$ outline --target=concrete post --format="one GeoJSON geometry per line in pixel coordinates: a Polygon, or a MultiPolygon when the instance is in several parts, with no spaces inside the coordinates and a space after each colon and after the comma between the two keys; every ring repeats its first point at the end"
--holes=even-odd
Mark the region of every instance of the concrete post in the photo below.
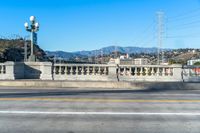
{"type": "Polygon", "coordinates": [[[183,81],[182,74],[182,65],[180,64],[175,64],[177,65],[172,65],[173,69],[173,77],[174,81],[183,81]]]}
{"type": "Polygon", "coordinates": [[[108,71],[108,76],[111,81],[118,81],[118,79],[116,79],[120,77],[117,77],[117,76],[116,69],[117,69],[115,63],[114,65],[110,65],[108,69],[109,73],[108,71]]]}
{"type": "Polygon", "coordinates": [[[10,80],[14,80],[15,79],[14,68],[15,63],[13,62],[5,62],[6,70],[5,76],[4,79],[10,80]]]}
{"type": "Polygon", "coordinates": [[[41,68],[40,66],[41,74],[40,79],[45,80],[53,80],[53,70],[52,72],[53,67],[51,62],[41,62],[41,68]]]}

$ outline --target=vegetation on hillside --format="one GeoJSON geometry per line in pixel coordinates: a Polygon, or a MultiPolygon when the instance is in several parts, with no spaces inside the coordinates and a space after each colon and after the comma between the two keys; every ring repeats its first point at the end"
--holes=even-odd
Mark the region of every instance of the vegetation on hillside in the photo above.
{"type": "MultiPolygon", "coordinates": [[[[0,62],[11,61],[15,61],[17,62],[24,61],[24,48],[25,40],[23,38],[9,39],[4,39],[0,38],[0,62]]],[[[34,49],[34,53],[39,61],[43,61],[48,59],[47,58],[45,52],[37,45],[35,45],[34,49]]],[[[27,44],[27,54],[29,57],[30,53],[30,48],[31,44],[30,40],[26,40],[27,44]]]]}

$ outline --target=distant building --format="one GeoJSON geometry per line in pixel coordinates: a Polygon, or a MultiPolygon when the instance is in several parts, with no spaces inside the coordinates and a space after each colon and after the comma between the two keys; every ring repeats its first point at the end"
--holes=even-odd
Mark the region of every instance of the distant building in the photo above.
{"type": "Polygon", "coordinates": [[[124,57],[126,56],[122,55],[120,57],[120,61],[122,58],[122,60],[126,58],[124,57]]]}
{"type": "Polygon", "coordinates": [[[129,59],[130,58],[128,53],[126,55],[122,55],[121,54],[120,59],[124,60],[122,59],[129,59]]]}
{"type": "Polygon", "coordinates": [[[187,65],[193,65],[197,62],[200,62],[200,59],[192,59],[187,61],[187,65]]]}
{"type": "Polygon", "coordinates": [[[120,64],[120,58],[115,59],[111,58],[108,63],[109,64],[120,64]]]}
{"type": "Polygon", "coordinates": [[[145,58],[140,58],[132,59],[128,58],[130,59],[124,58],[119,58],[115,59],[111,58],[108,64],[113,64],[128,65],[148,65],[149,63],[149,59],[145,58]]]}
{"type": "Polygon", "coordinates": [[[148,65],[149,63],[149,59],[145,58],[137,58],[132,61],[134,61],[134,65],[148,65]]]}

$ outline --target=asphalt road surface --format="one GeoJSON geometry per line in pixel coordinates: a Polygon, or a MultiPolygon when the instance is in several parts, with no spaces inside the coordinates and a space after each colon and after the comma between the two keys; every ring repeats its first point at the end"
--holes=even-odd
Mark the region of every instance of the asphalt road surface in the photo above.
{"type": "Polygon", "coordinates": [[[13,88],[0,88],[0,133],[35,133],[39,132],[44,133],[200,133],[200,90],[145,90],[141,91],[127,90],[110,90],[92,89],[88,90],[83,88],[79,89],[74,88],[50,90],[47,89],[13,88]]]}

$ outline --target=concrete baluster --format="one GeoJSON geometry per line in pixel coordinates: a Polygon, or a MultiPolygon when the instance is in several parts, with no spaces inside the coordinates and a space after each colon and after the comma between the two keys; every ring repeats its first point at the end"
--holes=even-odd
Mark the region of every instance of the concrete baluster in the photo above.
{"type": "Polygon", "coordinates": [[[84,75],[84,66],[82,66],[81,69],[81,75],[84,75]]]}
{"type": "Polygon", "coordinates": [[[147,67],[145,69],[145,76],[149,76],[149,73],[150,69],[151,68],[147,67]]]}
{"type": "Polygon", "coordinates": [[[105,73],[105,67],[102,67],[102,75],[106,74],[105,73]]]}
{"type": "Polygon", "coordinates": [[[99,67],[99,74],[102,75],[102,67],[99,67]]]}
{"type": "Polygon", "coordinates": [[[92,75],[95,75],[95,66],[93,66],[92,69],[92,75]]]}
{"type": "Polygon", "coordinates": [[[3,65],[0,65],[0,74],[3,74],[3,65]]]}
{"type": "Polygon", "coordinates": [[[4,65],[1,65],[0,68],[0,73],[3,74],[4,72],[4,65]]]}
{"type": "Polygon", "coordinates": [[[65,75],[68,75],[68,68],[69,67],[65,66],[65,75]]]}
{"type": "Polygon", "coordinates": [[[124,69],[123,76],[126,76],[127,74],[127,69],[124,65],[124,69]]]}
{"type": "Polygon", "coordinates": [[[131,76],[132,74],[132,69],[133,68],[129,67],[129,71],[128,76],[131,76]]]}
{"type": "Polygon", "coordinates": [[[98,73],[98,67],[95,67],[95,75],[99,74],[98,73]]]}
{"type": "Polygon", "coordinates": [[[3,65],[0,65],[0,74],[3,74],[3,65]]]}
{"type": "Polygon", "coordinates": [[[165,67],[162,67],[162,76],[165,76],[165,67]]]}
{"type": "Polygon", "coordinates": [[[155,75],[155,71],[153,67],[151,67],[151,74],[149,75],[154,76],[155,75]]]}
{"type": "Polygon", "coordinates": [[[91,67],[87,66],[87,75],[91,74],[90,73],[90,68],[91,67]]]}
{"type": "Polygon", "coordinates": [[[62,73],[62,68],[60,64],[59,69],[59,75],[63,74],[62,73]]]}
{"type": "Polygon", "coordinates": [[[158,77],[160,74],[160,69],[161,68],[157,67],[156,74],[158,77]]]}
{"type": "Polygon", "coordinates": [[[73,68],[74,67],[70,66],[70,75],[73,75],[73,68]]]}
{"type": "Polygon", "coordinates": [[[136,66],[134,72],[135,76],[138,76],[138,71],[136,66]]]}
{"type": "Polygon", "coordinates": [[[101,68],[99,66],[97,69],[97,72],[100,76],[101,74],[101,68]]]}
{"type": "Polygon", "coordinates": [[[140,70],[140,76],[143,76],[143,67],[141,67],[140,70]]]}
{"type": "Polygon", "coordinates": [[[76,74],[74,75],[78,75],[79,73],[79,67],[77,65],[75,68],[75,72],[76,74]]]}
{"type": "Polygon", "coordinates": [[[109,67],[106,67],[106,75],[110,74],[109,73],[109,67]]]}

